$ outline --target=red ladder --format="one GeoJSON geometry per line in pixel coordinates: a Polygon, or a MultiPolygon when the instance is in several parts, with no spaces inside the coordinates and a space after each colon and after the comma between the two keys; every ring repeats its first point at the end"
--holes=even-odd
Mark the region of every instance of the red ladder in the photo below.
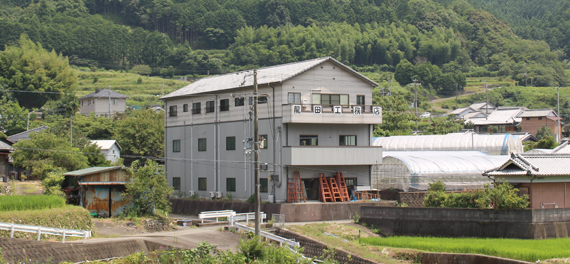
{"type": "Polygon", "coordinates": [[[300,202],[301,200],[306,203],[306,200],[304,192],[304,188],[300,177],[300,173],[297,171],[295,172],[294,173],[294,178],[292,182],[290,178],[288,184],[288,202],[291,203],[292,201],[296,202],[300,202]]]}
{"type": "Polygon", "coordinates": [[[329,178],[330,186],[332,193],[333,201],[335,201],[335,202],[340,200],[342,203],[343,199],[341,196],[338,186],[334,177],[331,177],[329,178]]]}
{"type": "Polygon", "coordinates": [[[328,202],[326,201],[334,202],[334,200],[331,194],[331,191],[326,177],[323,173],[319,173],[320,189],[320,200],[323,202],[328,202]]]}
{"type": "Polygon", "coordinates": [[[344,177],[343,173],[338,171],[335,177],[337,184],[338,182],[340,194],[343,201],[350,201],[350,197],[349,196],[348,191],[344,177]]]}

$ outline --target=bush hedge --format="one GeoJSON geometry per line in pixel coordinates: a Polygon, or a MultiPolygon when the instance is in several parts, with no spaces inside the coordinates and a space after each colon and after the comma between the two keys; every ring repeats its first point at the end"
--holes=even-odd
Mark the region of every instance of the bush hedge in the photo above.
{"type": "Polygon", "coordinates": [[[65,199],[61,197],[52,195],[7,195],[5,196],[0,196],[0,211],[13,211],[32,210],[36,210],[50,208],[57,208],[64,207],[66,203],[65,199]]]}
{"type": "MultiPolygon", "coordinates": [[[[86,209],[76,206],[68,205],[63,207],[38,210],[16,211],[10,211],[0,212],[0,222],[49,227],[65,229],[88,230],[92,230],[92,225],[90,213],[86,209]]],[[[15,232],[14,237],[18,238],[37,239],[37,234],[33,233],[15,232]]],[[[10,237],[10,231],[0,230],[0,236],[5,237],[10,237]]],[[[61,239],[61,236],[42,235],[42,238],[50,238],[61,239]]]]}

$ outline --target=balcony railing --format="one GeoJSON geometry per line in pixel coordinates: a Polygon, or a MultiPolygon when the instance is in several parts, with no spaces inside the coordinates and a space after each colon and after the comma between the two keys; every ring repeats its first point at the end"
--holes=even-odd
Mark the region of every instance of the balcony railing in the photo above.
{"type": "Polygon", "coordinates": [[[286,105],[283,105],[283,123],[328,123],[351,124],[380,124],[382,121],[382,107],[375,105],[326,105],[304,104],[290,104],[286,105]]]}

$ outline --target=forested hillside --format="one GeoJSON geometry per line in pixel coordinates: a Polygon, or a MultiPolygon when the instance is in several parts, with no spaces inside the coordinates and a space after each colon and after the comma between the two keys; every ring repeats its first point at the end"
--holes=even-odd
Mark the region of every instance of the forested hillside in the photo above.
{"type": "MultiPolygon", "coordinates": [[[[566,85],[567,80],[561,60],[566,54],[554,52],[545,43],[518,39],[508,25],[487,12],[474,8],[465,0],[450,1],[416,0],[354,0],[346,1],[324,0],[125,0],[41,0],[37,2],[29,0],[0,0],[3,8],[0,12],[0,46],[16,44],[21,34],[26,33],[32,41],[41,43],[44,48],[69,56],[71,64],[90,65],[128,69],[141,63],[153,67],[151,74],[184,75],[228,72],[232,70],[284,63],[325,56],[332,56],[347,64],[360,67],[366,71],[396,71],[399,64],[412,63],[415,68],[399,67],[413,71],[423,76],[432,87],[452,86],[466,76],[506,76],[520,82],[525,80],[524,72],[536,86],[566,85]],[[442,74],[458,74],[464,77],[444,80],[442,74]],[[419,68],[425,62],[430,62],[431,66],[419,68]]],[[[400,78],[401,82],[408,82],[410,78],[400,78]]]]}

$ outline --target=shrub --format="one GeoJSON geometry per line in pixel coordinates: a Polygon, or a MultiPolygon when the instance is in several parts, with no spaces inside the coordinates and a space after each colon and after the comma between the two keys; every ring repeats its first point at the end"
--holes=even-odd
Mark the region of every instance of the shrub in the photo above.
{"type": "Polygon", "coordinates": [[[32,210],[36,210],[50,208],[57,208],[64,207],[66,202],[64,198],[58,196],[52,195],[11,195],[9,196],[0,196],[0,211],[13,211],[32,210]]]}
{"type": "Polygon", "coordinates": [[[441,189],[445,190],[445,185],[438,181],[438,183],[430,184],[430,190],[425,196],[423,204],[427,207],[439,207],[462,208],[496,209],[504,210],[507,209],[520,209],[527,208],[530,203],[528,195],[518,196],[518,189],[515,188],[507,182],[500,182],[495,185],[495,188],[491,189],[488,184],[482,189],[473,190],[459,193],[446,193],[441,189]]]}

